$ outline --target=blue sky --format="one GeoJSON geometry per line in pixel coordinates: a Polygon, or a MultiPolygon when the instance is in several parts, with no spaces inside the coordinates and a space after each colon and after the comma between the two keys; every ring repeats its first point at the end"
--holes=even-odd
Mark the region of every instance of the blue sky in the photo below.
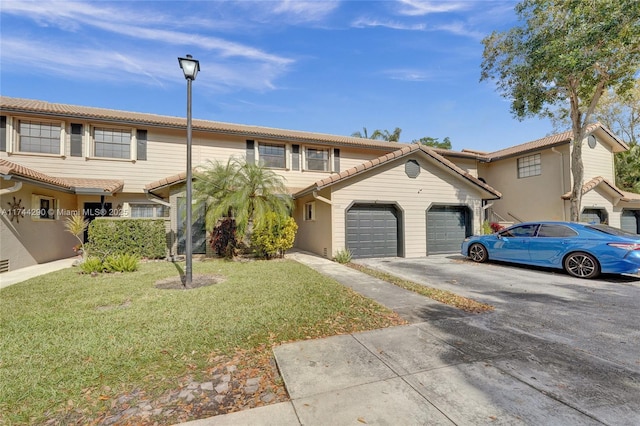
{"type": "Polygon", "coordinates": [[[1,28],[0,55],[0,91],[2,95],[89,106],[184,117],[186,113],[186,83],[176,58],[190,53],[201,62],[201,70],[193,84],[193,117],[202,119],[350,136],[354,131],[402,128],[402,143],[428,136],[442,139],[449,136],[456,151],[465,148],[490,151],[543,137],[553,132],[550,121],[534,119],[521,122],[511,117],[509,101],[498,94],[492,82],[479,82],[483,36],[517,25],[513,1],[421,1],[417,0],[383,1],[155,1],[119,2],[21,1],[2,0],[0,7],[1,28]]]}

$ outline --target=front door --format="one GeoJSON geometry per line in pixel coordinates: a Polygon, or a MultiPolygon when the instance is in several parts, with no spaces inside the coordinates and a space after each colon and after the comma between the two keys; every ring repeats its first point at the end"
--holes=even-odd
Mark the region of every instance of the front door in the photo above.
{"type": "MultiPolygon", "coordinates": [[[[112,203],[90,202],[92,203],[84,203],[84,207],[83,214],[84,218],[90,223],[97,217],[106,217],[111,216],[112,210],[112,203]]],[[[88,225],[84,233],[84,242],[88,242],[88,225]]]]}

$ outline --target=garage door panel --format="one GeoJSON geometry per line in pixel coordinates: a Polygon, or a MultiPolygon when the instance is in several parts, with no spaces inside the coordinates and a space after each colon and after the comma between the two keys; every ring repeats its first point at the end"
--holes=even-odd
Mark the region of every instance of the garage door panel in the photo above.
{"type": "Polygon", "coordinates": [[[633,233],[640,234],[640,209],[637,210],[633,209],[624,209],[621,216],[621,229],[633,233]]]}
{"type": "Polygon", "coordinates": [[[347,213],[347,227],[346,234],[347,246],[351,251],[354,258],[377,257],[393,257],[397,256],[398,233],[398,220],[396,211],[393,206],[383,205],[354,205],[347,213]]]}
{"type": "Polygon", "coordinates": [[[470,233],[469,213],[467,207],[449,206],[433,206],[427,213],[427,254],[454,253],[459,251],[462,242],[470,233]]]}

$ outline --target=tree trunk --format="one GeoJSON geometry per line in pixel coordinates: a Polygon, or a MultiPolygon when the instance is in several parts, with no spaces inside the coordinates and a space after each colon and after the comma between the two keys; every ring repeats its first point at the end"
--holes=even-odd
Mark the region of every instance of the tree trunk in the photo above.
{"type": "Polygon", "coordinates": [[[581,131],[576,132],[574,128],[574,134],[573,149],[571,155],[571,168],[573,180],[570,202],[570,220],[574,222],[578,222],[580,218],[582,191],[584,175],[584,169],[582,161],[582,142],[583,136],[581,131]]]}

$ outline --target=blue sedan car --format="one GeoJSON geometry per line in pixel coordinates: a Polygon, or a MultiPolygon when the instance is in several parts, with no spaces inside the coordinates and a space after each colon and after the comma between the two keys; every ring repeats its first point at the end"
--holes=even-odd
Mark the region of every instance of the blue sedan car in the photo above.
{"type": "Polygon", "coordinates": [[[545,267],[563,269],[572,276],[583,278],[594,278],[601,273],[624,274],[640,274],[640,235],[627,232],[606,225],[565,222],[529,222],[514,225],[491,235],[474,236],[466,238],[462,244],[461,253],[476,262],[494,260],[545,267]]]}

